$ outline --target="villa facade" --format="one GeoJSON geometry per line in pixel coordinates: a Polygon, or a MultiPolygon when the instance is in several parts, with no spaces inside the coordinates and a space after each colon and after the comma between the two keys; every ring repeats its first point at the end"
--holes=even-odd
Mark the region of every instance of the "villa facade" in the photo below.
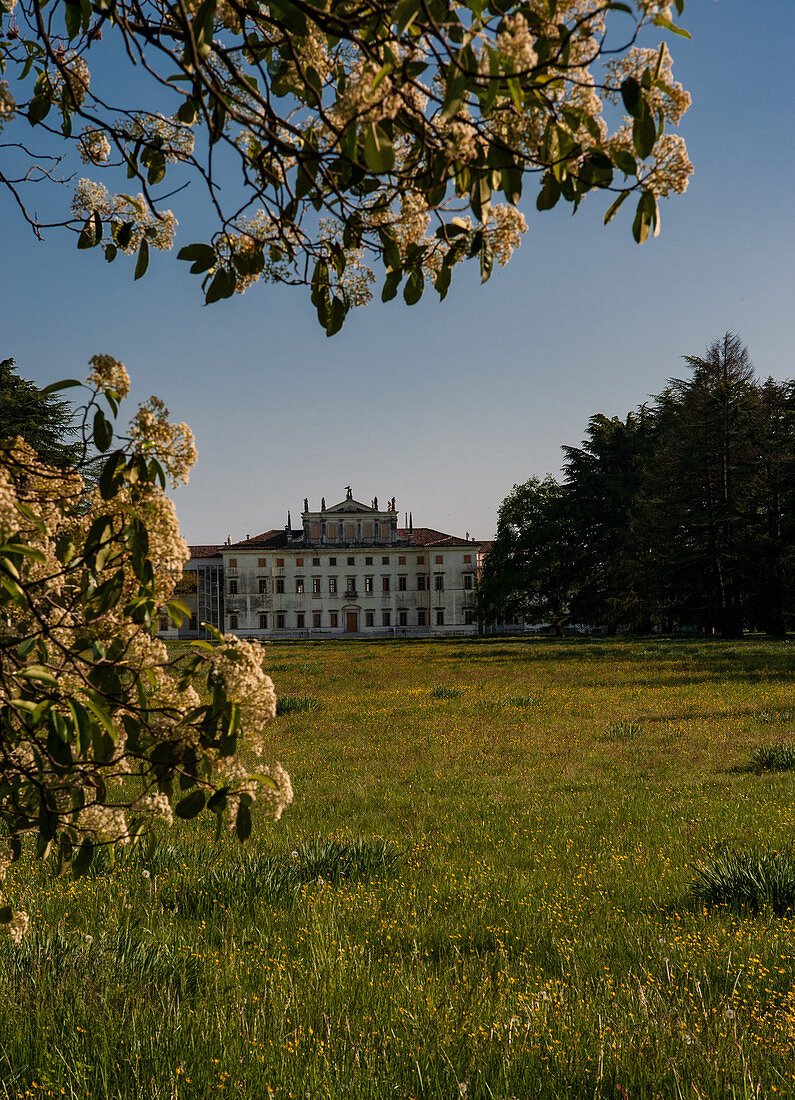
{"type": "Polygon", "coordinates": [[[310,508],[305,499],[300,529],[294,531],[288,517],[287,527],[219,546],[193,547],[178,596],[191,609],[191,617],[178,632],[163,629],[163,636],[200,637],[203,622],[242,637],[274,638],[318,638],[348,635],[380,637],[443,636],[477,633],[476,596],[480,543],[413,524],[410,519],[400,528],[394,497],[381,509],[376,498],[368,505],[354,499],[349,488],[345,499],[331,507],[310,508]]]}

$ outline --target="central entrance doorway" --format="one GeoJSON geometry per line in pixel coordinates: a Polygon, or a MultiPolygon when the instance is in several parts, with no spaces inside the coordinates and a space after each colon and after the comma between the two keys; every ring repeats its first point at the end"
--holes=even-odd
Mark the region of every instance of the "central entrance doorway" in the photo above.
{"type": "Polygon", "coordinates": [[[346,632],[351,633],[358,633],[358,612],[350,612],[346,612],[346,632]]]}

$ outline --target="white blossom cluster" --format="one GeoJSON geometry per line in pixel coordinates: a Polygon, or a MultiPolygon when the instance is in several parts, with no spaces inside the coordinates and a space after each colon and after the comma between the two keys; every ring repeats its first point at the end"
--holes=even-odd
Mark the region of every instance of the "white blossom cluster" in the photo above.
{"type": "Polygon", "coordinates": [[[141,404],[131,423],[130,439],[134,449],[141,452],[146,457],[155,456],[170,476],[173,486],[181,483],[188,484],[189,472],[197,458],[194,435],[188,425],[183,422],[174,425],[168,421],[169,412],[162,400],[153,395],[147,402],[141,404]]]}
{"type": "MultiPolygon", "coordinates": [[[[18,945],[22,940],[29,926],[29,915],[23,910],[12,911],[10,920],[6,922],[0,921],[0,935],[10,939],[12,943],[18,945]]],[[[4,907],[2,887],[12,862],[12,853],[6,844],[0,844],[0,907],[4,907]]]]}
{"type": "Polygon", "coordinates": [[[173,246],[177,222],[171,210],[158,211],[157,215],[151,213],[144,195],[139,193],[136,197],[110,193],[104,185],[82,178],[77,183],[72,201],[72,211],[75,217],[86,218],[96,210],[102,221],[133,222],[133,229],[130,242],[121,250],[128,254],[136,253],[145,234],[151,245],[160,250],[170,250],[173,246]]]}
{"type": "MultiPolygon", "coordinates": [[[[76,471],[54,469],[41,462],[29,445],[20,440],[0,446],[0,538],[11,536],[31,550],[18,579],[35,596],[36,626],[25,625],[28,603],[24,598],[4,611],[6,632],[41,630],[48,643],[48,657],[34,651],[25,659],[4,651],[0,668],[0,706],[19,719],[5,728],[0,752],[0,773],[7,791],[0,798],[0,808],[27,812],[34,830],[43,790],[52,810],[62,815],[61,830],[77,847],[85,838],[100,844],[126,843],[131,837],[131,822],[157,818],[172,824],[174,794],[164,788],[141,751],[141,736],[151,748],[166,744],[177,758],[200,763],[198,781],[209,794],[220,785],[228,787],[228,819],[233,825],[244,797],[259,801],[276,818],[293,799],[289,777],[281,765],[266,766],[260,759],[266,748],[264,728],[276,713],[274,685],[263,669],[264,650],[258,644],[227,636],[200,662],[228,706],[237,706],[239,747],[257,757],[256,773],[249,769],[240,755],[223,756],[203,738],[202,701],[190,679],[184,680],[164,643],[153,634],[153,625],[132,618],[126,607],[134,605],[141,583],[128,547],[131,516],[145,528],[154,608],[170,600],[188,555],[172,503],[150,479],[138,476],[122,483],[107,501],[95,489],[87,504],[82,480],[76,471]],[[24,717],[35,704],[28,695],[46,660],[43,698],[57,721],[68,722],[73,706],[91,709],[97,700],[90,672],[107,647],[113,647],[113,664],[123,670],[122,693],[110,691],[103,723],[106,744],[71,742],[71,763],[66,773],[24,717]],[[98,612],[89,609],[93,591],[101,593],[108,584],[117,585],[117,599],[98,612]],[[97,521],[106,530],[101,548],[89,558],[85,540],[97,521]]],[[[164,404],[154,398],[139,409],[132,426],[130,452],[158,458],[174,479],[184,478],[196,454],[192,435],[185,425],[169,425],[164,404]]],[[[124,366],[109,355],[93,356],[89,379],[95,389],[119,401],[131,386],[124,366]]],[[[18,943],[28,927],[27,915],[16,911],[0,932],[18,943]]],[[[10,852],[0,845],[0,884],[11,862],[10,852]]]]}
{"type": "Polygon", "coordinates": [[[109,159],[111,151],[111,144],[104,131],[91,127],[85,129],[79,138],[77,147],[82,162],[98,165],[104,163],[109,159]]]}

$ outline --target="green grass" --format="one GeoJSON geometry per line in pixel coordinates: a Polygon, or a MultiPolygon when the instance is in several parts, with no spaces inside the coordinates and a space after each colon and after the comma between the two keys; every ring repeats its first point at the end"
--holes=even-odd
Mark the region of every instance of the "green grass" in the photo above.
{"type": "Polygon", "coordinates": [[[285,709],[271,725],[272,754],[290,770],[297,799],[278,825],[257,821],[248,845],[212,841],[212,822],[181,823],[167,834],[151,860],[128,853],[75,883],[27,857],[9,873],[7,899],[31,913],[31,931],[19,948],[0,940],[0,1098],[191,1100],[213,1096],[386,1100],[390,1098],[606,1098],[775,1097],[795,1095],[795,963],[792,916],[770,860],[785,857],[795,826],[792,774],[747,770],[766,717],[795,711],[792,647],[785,642],[586,638],[269,645],[279,696],[317,701],[317,709],[285,709]],[[725,887],[722,898],[691,889],[700,867],[725,887]],[[740,897],[741,869],[764,886],[754,901],[740,897]]]}
{"type": "Polygon", "coordinates": [[[757,771],[787,771],[795,768],[795,745],[787,743],[777,743],[773,744],[757,746],[750,753],[750,768],[757,771]]]}

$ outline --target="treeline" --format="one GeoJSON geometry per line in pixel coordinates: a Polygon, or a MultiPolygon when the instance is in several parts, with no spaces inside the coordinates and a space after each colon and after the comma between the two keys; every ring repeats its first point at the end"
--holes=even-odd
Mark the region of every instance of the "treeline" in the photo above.
{"type": "Polygon", "coordinates": [[[710,347],[704,358],[686,356],[690,377],[670,380],[662,393],[624,419],[593,415],[581,447],[565,447],[564,480],[532,478],[512,491],[500,507],[497,537],[486,560],[480,584],[480,611],[484,622],[525,620],[551,624],[560,635],[568,624],[581,623],[612,632],[621,629],[641,632],[697,629],[738,638],[746,628],[780,636],[795,625],[794,557],[795,527],[795,382],[757,381],[748,353],[736,336],[729,333],[710,347]]]}

